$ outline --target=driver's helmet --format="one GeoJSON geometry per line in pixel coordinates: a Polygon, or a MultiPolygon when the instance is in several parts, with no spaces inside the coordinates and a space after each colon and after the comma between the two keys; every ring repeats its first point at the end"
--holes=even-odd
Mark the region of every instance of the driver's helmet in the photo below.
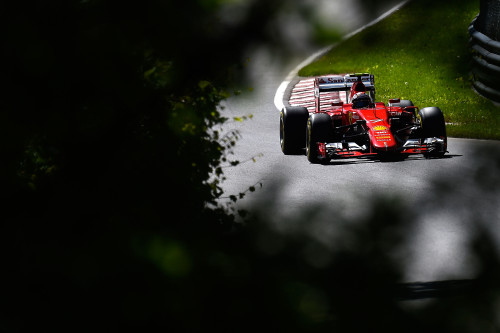
{"type": "Polygon", "coordinates": [[[352,108],[357,109],[362,108],[369,107],[372,102],[370,96],[367,94],[363,92],[361,92],[355,94],[352,99],[352,108]]]}

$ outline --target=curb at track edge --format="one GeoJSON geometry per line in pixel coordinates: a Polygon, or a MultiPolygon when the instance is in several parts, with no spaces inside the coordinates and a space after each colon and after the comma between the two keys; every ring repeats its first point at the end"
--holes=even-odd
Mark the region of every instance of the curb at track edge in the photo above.
{"type": "Polygon", "coordinates": [[[347,34],[338,42],[319,50],[304,60],[293,69],[280,84],[275,94],[274,101],[276,108],[280,111],[284,106],[289,106],[288,101],[284,96],[290,96],[292,87],[299,81],[298,72],[301,68],[316,60],[344,41],[359,33],[365,29],[379,22],[392,14],[408,3],[411,0],[404,0],[374,20],[352,32],[347,34]]]}

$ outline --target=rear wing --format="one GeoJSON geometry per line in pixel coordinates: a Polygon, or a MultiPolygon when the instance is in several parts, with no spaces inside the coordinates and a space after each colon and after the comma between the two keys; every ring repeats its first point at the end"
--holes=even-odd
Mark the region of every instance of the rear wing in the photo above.
{"type": "Polygon", "coordinates": [[[337,75],[321,76],[317,78],[318,87],[319,91],[349,91],[353,84],[358,81],[359,77],[363,83],[368,91],[375,91],[374,79],[374,75],[366,73],[361,74],[357,73],[355,74],[337,75]]]}
{"type": "MultiPolygon", "coordinates": [[[[320,111],[320,92],[326,92],[343,91],[347,92],[350,91],[354,84],[358,82],[362,82],[365,88],[367,93],[369,94],[373,101],[375,101],[375,92],[374,75],[367,73],[354,73],[356,74],[334,75],[320,76],[315,78],[314,84],[316,111],[320,111]]],[[[354,90],[349,94],[345,94],[345,102],[349,103],[352,96],[357,90],[357,85],[354,90]]]]}

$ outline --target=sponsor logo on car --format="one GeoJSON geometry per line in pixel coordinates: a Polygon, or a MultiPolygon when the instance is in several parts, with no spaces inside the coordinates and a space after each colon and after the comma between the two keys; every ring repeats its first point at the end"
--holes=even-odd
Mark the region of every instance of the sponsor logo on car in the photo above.
{"type": "Polygon", "coordinates": [[[385,131],[389,129],[385,126],[381,125],[378,125],[372,128],[376,131],[385,131]]]}
{"type": "Polygon", "coordinates": [[[391,136],[389,135],[380,135],[382,136],[377,136],[374,138],[378,141],[389,141],[391,140],[391,136]]]}

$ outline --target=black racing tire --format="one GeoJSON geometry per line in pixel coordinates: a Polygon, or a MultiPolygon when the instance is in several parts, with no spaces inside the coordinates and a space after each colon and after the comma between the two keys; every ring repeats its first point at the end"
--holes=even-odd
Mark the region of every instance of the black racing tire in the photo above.
{"type": "MultiPolygon", "coordinates": [[[[445,148],[447,143],[447,138],[445,122],[443,114],[441,110],[437,107],[427,107],[419,110],[419,115],[421,126],[422,139],[431,138],[435,137],[443,139],[445,143],[445,148]]],[[[425,156],[430,157],[441,157],[445,154],[445,150],[441,152],[436,152],[425,154],[425,156]]]]}
{"type": "MultiPolygon", "coordinates": [[[[400,107],[403,109],[406,107],[413,107],[414,105],[412,101],[410,100],[400,100],[400,102],[396,103],[391,103],[390,106],[393,107],[400,107]]],[[[409,130],[402,132],[398,132],[397,136],[401,141],[406,142],[409,138],[411,134],[411,130],[409,130]]],[[[396,130],[402,129],[396,125],[400,122],[397,120],[393,122],[393,126],[390,128],[396,130]]]]}
{"type": "Polygon", "coordinates": [[[325,159],[321,160],[318,155],[317,142],[329,142],[332,135],[333,130],[331,117],[325,113],[314,113],[311,114],[307,123],[306,146],[306,154],[309,162],[313,163],[328,162],[325,159]]]}
{"type": "Polygon", "coordinates": [[[414,106],[413,102],[410,100],[400,100],[400,102],[398,103],[391,103],[391,107],[400,107],[404,108],[410,106],[414,106]]]}
{"type": "Polygon", "coordinates": [[[284,107],[280,113],[280,144],[282,152],[286,155],[297,154],[303,153],[305,146],[306,128],[309,115],[307,108],[303,107],[284,107]]]}

